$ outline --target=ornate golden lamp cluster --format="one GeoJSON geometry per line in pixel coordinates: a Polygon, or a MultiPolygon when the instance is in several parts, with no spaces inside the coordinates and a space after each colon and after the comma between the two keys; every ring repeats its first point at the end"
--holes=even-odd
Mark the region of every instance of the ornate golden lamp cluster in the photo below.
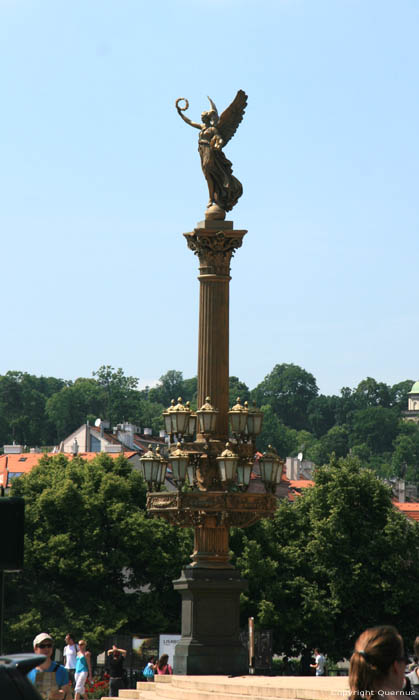
{"type": "MultiPolygon", "coordinates": [[[[171,406],[163,413],[166,432],[169,436],[169,455],[167,463],[161,455],[158,447],[154,453],[149,445],[149,450],[140,460],[143,476],[151,492],[154,486],[158,491],[164,483],[168,462],[171,467],[173,481],[180,490],[187,483],[191,489],[199,488],[200,484],[197,473],[200,468],[202,458],[217,465],[217,472],[213,479],[213,487],[223,490],[248,490],[255,456],[254,440],[262,430],[263,413],[254,406],[249,408],[247,400],[243,406],[239,397],[228,413],[231,437],[221,452],[221,441],[211,439],[216,431],[218,410],[211,405],[211,398],[207,397],[201,408],[194,413],[190,407],[190,402],[184,404],[180,396],[177,403],[172,399],[171,406]],[[192,442],[197,433],[201,439],[197,442],[192,442]]],[[[268,450],[259,459],[260,476],[265,486],[266,492],[274,492],[282,474],[282,463],[274,449],[270,445],[268,450]]]]}

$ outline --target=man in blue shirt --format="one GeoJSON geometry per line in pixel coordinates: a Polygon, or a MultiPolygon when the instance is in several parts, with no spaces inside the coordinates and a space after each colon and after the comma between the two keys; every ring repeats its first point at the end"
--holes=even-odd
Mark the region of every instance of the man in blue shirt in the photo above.
{"type": "Polygon", "coordinates": [[[46,633],[39,633],[33,641],[34,653],[45,655],[47,658],[40,665],[33,669],[28,673],[28,677],[35,686],[42,697],[51,700],[70,700],[72,697],[71,687],[67,670],[62,666],[52,660],[53,649],[54,643],[52,637],[46,633]]]}

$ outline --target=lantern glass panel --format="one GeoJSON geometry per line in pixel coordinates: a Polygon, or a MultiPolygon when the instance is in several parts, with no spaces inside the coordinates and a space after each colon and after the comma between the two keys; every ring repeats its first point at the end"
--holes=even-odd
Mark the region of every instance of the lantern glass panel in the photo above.
{"type": "Polygon", "coordinates": [[[165,430],[168,435],[172,433],[172,422],[170,413],[164,413],[164,415],[165,430]]]}
{"type": "Polygon", "coordinates": [[[261,459],[261,476],[263,481],[268,484],[271,484],[276,482],[278,468],[279,464],[278,460],[274,459],[266,458],[261,459]]]}
{"type": "Polygon", "coordinates": [[[252,469],[252,464],[245,462],[246,463],[239,464],[237,468],[238,482],[241,485],[248,486],[250,482],[250,477],[252,469]]]}
{"type": "Polygon", "coordinates": [[[237,468],[237,459],[233,458],[225,457],[225,458],[221,457],[217,460],[219,465],[220,477],[222,481],[231,481],[235,479],[237,468]]]}
{"type": "Polygon", "coordinates": [[[252,464],[248,463],[244,465],[244,485],[247,486],[249,485],[251,476],[252,468],[252,464]]]}
{"type": "Polygon", "coordinates": [[[249,410],[247,425],[248,433],[253,436],[256,436],[260,434],[262,427],[263,414],[260,412],[256,412],[254,413],[249,410]]]}
{"type": "Polygon", "coordinates": [[[190,486],[193,486],[194,484],[195,472],[195,468],[193,464],[188,464],[187,469],[188,479],[190,486]]]}
{"type": "Polygon", "coordinates": [[[253,430],[253,435],[259,435],[262,429],[263,415],[262,413],[258,413],[253,415],[253,423],[254,421],[253,430]]]}
{"type": "Polygon", "coordinates": [[[155,483],[159,483],[160,465],[160,461],[159,459],[155,459],[151,461],[152,466],[151,481],[155,483]]]}
{"type": "Polygon", "coordinates": [[[197,416],[195,415],[189,415],[188,421],[188,425],[187,434],[192,437],[195,433],[196,432],[197,416]]]}
{"type": "Polygon", "coordinates": [[[202,433],[207,434],[214,432],[215,428],[216,417],[216,413],[211,411],[203,411],[199,413],[200,428],[202,433]]]}
{"type": "Polygon", "coordinates": [[[152,474],[151,460],[147,459],[141,460],[140,458],[140,462],[144,479],[147,483],[150,483],[152,474]]]}
{"type": "Polygon", "coordinates": [[[159,475],[159,479],[158,483],[162,485],[163,484],[164,484],[166,478],[167,462],[163,461],[162,461],[160,465],[159,475]]]}
{"type": "Polygon", "coordinates": [[[172,457],[170,460],[172,468],[173,477],[175,481],[179,481],[183,483],[185,480],[188,461],[185,457],[172,457]]]}
{"type": "Polygon", "coordinates": [[[189,412],[185,410],[186,411],[173,411],[172,416],[172,423],[175,427],[174,432],[181,434],[185,434],[188,424],[189,416],[189,412]]]}
{"type": "Polygon", "coordinates": [[[236,434],[241,434],[245,430],[247,419],[247,415],[245,412],[237,411],[230,411],[229,413],[232,432],[236,434]]]}

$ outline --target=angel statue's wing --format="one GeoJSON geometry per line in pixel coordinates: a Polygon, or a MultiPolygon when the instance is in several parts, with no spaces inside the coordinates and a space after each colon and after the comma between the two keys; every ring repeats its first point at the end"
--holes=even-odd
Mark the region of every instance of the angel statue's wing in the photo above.
{"type": "Polygon", "coordinates": [[[222,137],[225,145],[234,135],[239,125],[242,120],[247,103],[247,95],[243,90],[239,90],[231,105],[225,109],[221,115],[218,122],[217,127],[219,133],[222,137]]]}

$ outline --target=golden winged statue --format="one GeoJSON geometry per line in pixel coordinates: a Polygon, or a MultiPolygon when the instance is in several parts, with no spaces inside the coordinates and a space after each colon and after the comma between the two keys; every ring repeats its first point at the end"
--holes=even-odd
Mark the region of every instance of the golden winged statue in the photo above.
{"type": "Polygon", "coordinates": [[[196,123],[189,119],[183,112],[189,108],[189,101],[185,98],[178,98],[175,104],[178,112],[182,119],[189,125],[199,129],[198,148],[200,155],[202,169],[207,182],[209,193],[209,200],[206,211],[205,219],[225,219],[225,213],[233,208],[242,194],[243,190],[241,182],[232,173],[232,164],[223,153],[222,149],[234,135],[243,117],[247,102],[247,96],[243,90],[239,90],[233,101],[220,116],[213,101],[208,97],[212,109],[202,112],[201,118],[203,123],[196,123]],[[179,104],[184,101],[183,107],[179,104]]]}

